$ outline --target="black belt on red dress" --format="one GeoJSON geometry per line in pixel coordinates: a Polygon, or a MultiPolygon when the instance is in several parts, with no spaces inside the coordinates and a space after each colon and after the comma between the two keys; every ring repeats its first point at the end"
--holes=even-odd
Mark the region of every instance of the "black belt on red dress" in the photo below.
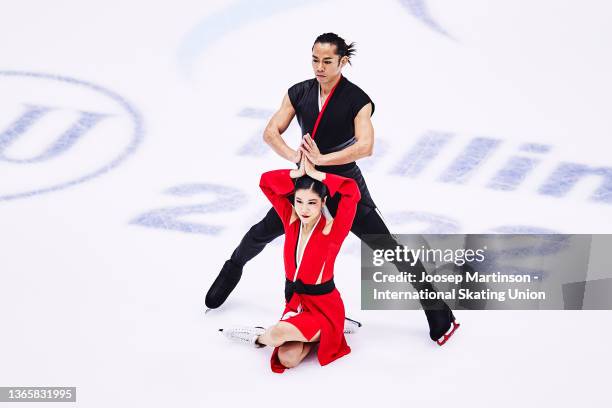
{"type": "Polygon", "coordinates": [[[290,301],[294,293],[312,295],[323,295],[332,292],[335,288],[333,277],[332,279],[320,284],[304,284],[299,278],[294,282],[286,278],[285,285],[285,297],[287,302],[290,301]]]}

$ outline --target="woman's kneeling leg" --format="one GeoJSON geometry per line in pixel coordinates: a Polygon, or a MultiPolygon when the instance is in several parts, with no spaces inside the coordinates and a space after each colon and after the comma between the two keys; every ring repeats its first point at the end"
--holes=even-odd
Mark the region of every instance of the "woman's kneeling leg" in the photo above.
{"type": "Polygon", "coordinates": [[[291,341],[285,343],[279,347],[278,352],[278,358],[282,365],[288,368],[292,368],[296,366],[307,356],[311,349],[313,345],[310,343],[301,342],[297,341],[291,341]]]}

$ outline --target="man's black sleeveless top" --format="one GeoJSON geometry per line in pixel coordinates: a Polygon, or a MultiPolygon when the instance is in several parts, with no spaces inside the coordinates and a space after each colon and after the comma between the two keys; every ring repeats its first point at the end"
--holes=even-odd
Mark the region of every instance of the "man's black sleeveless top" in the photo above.
{"type": "MultiPolygon", "coordinates": [[[[368,103],[372,103],[372,115],[374,111],[374,103],[366,93],[342,75],[327,105],[320,122],[314,139],[321,153],[325,154],[343,149],[355,142],[354,135],[354,119],[360,110],[368,103]]],[[[319,112],[318,97],[319,82],[315,78],[295,84],[288,89],[288,96],[293,106],[303,135],[307,133],[311,134],[319,112]]],[[[325,166],[315,166],[319,170],[351,178],[356,181],[361,193],[361,199],[357,208],[357,216],[363,217],[376,207],[372,199],[360,170],[354,161],[348,164],[325,166]]],[[[334,217],[339,199],[337,195],[327,200],[327,206],[334,217]]]]}
{"type": "MultiPolygon", "coordinates": [[[[325,154],[343,149],[355,142],[354,135],[354,119],[360,110],[368,103],[372,103],[372,115],[374,111],[374,103],[366,93],[342,75],[328,103],[318,126],[315,141],[321,153],[325,154]]],[[[288,90],[288,96],[296,112],[296,116],[303,135],[307,133],[311,134],[319,112],[318,96],[319,86],[317,79],[313,78],[293,85],[288,90]]],[[[355,166],[355,161],[344,165],[322,166],[316,166],[318,170],[338,174],[355,166]]]]}

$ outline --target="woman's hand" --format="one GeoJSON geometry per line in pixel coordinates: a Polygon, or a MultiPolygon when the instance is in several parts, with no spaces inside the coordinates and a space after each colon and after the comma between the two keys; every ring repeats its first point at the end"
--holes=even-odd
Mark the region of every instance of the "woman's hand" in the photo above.
{"type": "Polygon", "coordinates": [[[323,181],[325,177],[325,173],[324,173],[320,171],[315,168],[313,163],[304,155],[303,156],[305,173],[309,176],[316,180],[323,181]]]}
{"type": "Polygon", "coordinates": [[[299,160],[300,164],[298,169],[294,169],[290,170],[290,174],[289,174],[291,178],[298,178],[306,174],[305,169],[305,162],[306,158],[300,151],[299,160]]]}

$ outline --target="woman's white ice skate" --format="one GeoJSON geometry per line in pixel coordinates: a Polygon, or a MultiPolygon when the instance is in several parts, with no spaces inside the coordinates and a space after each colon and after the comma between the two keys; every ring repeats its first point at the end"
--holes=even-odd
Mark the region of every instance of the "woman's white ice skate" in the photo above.
{"type": "Polygon", "coordinates": [[[218,329],[225,337],[231,340],[255,347],[264,347],[264,345],[257,343],[257,339],[259,335],[262,335],[266,330],[262,327],[256,327],[236,326],[222,329],[218,329]]]}
{"type": "Polygon", "coordinates": [[[344,334],[353,334],[357,333],[359,329],[362,325],[360,322],[354,320],[347,317],[345,317],[344,330],[344,334]]]}

